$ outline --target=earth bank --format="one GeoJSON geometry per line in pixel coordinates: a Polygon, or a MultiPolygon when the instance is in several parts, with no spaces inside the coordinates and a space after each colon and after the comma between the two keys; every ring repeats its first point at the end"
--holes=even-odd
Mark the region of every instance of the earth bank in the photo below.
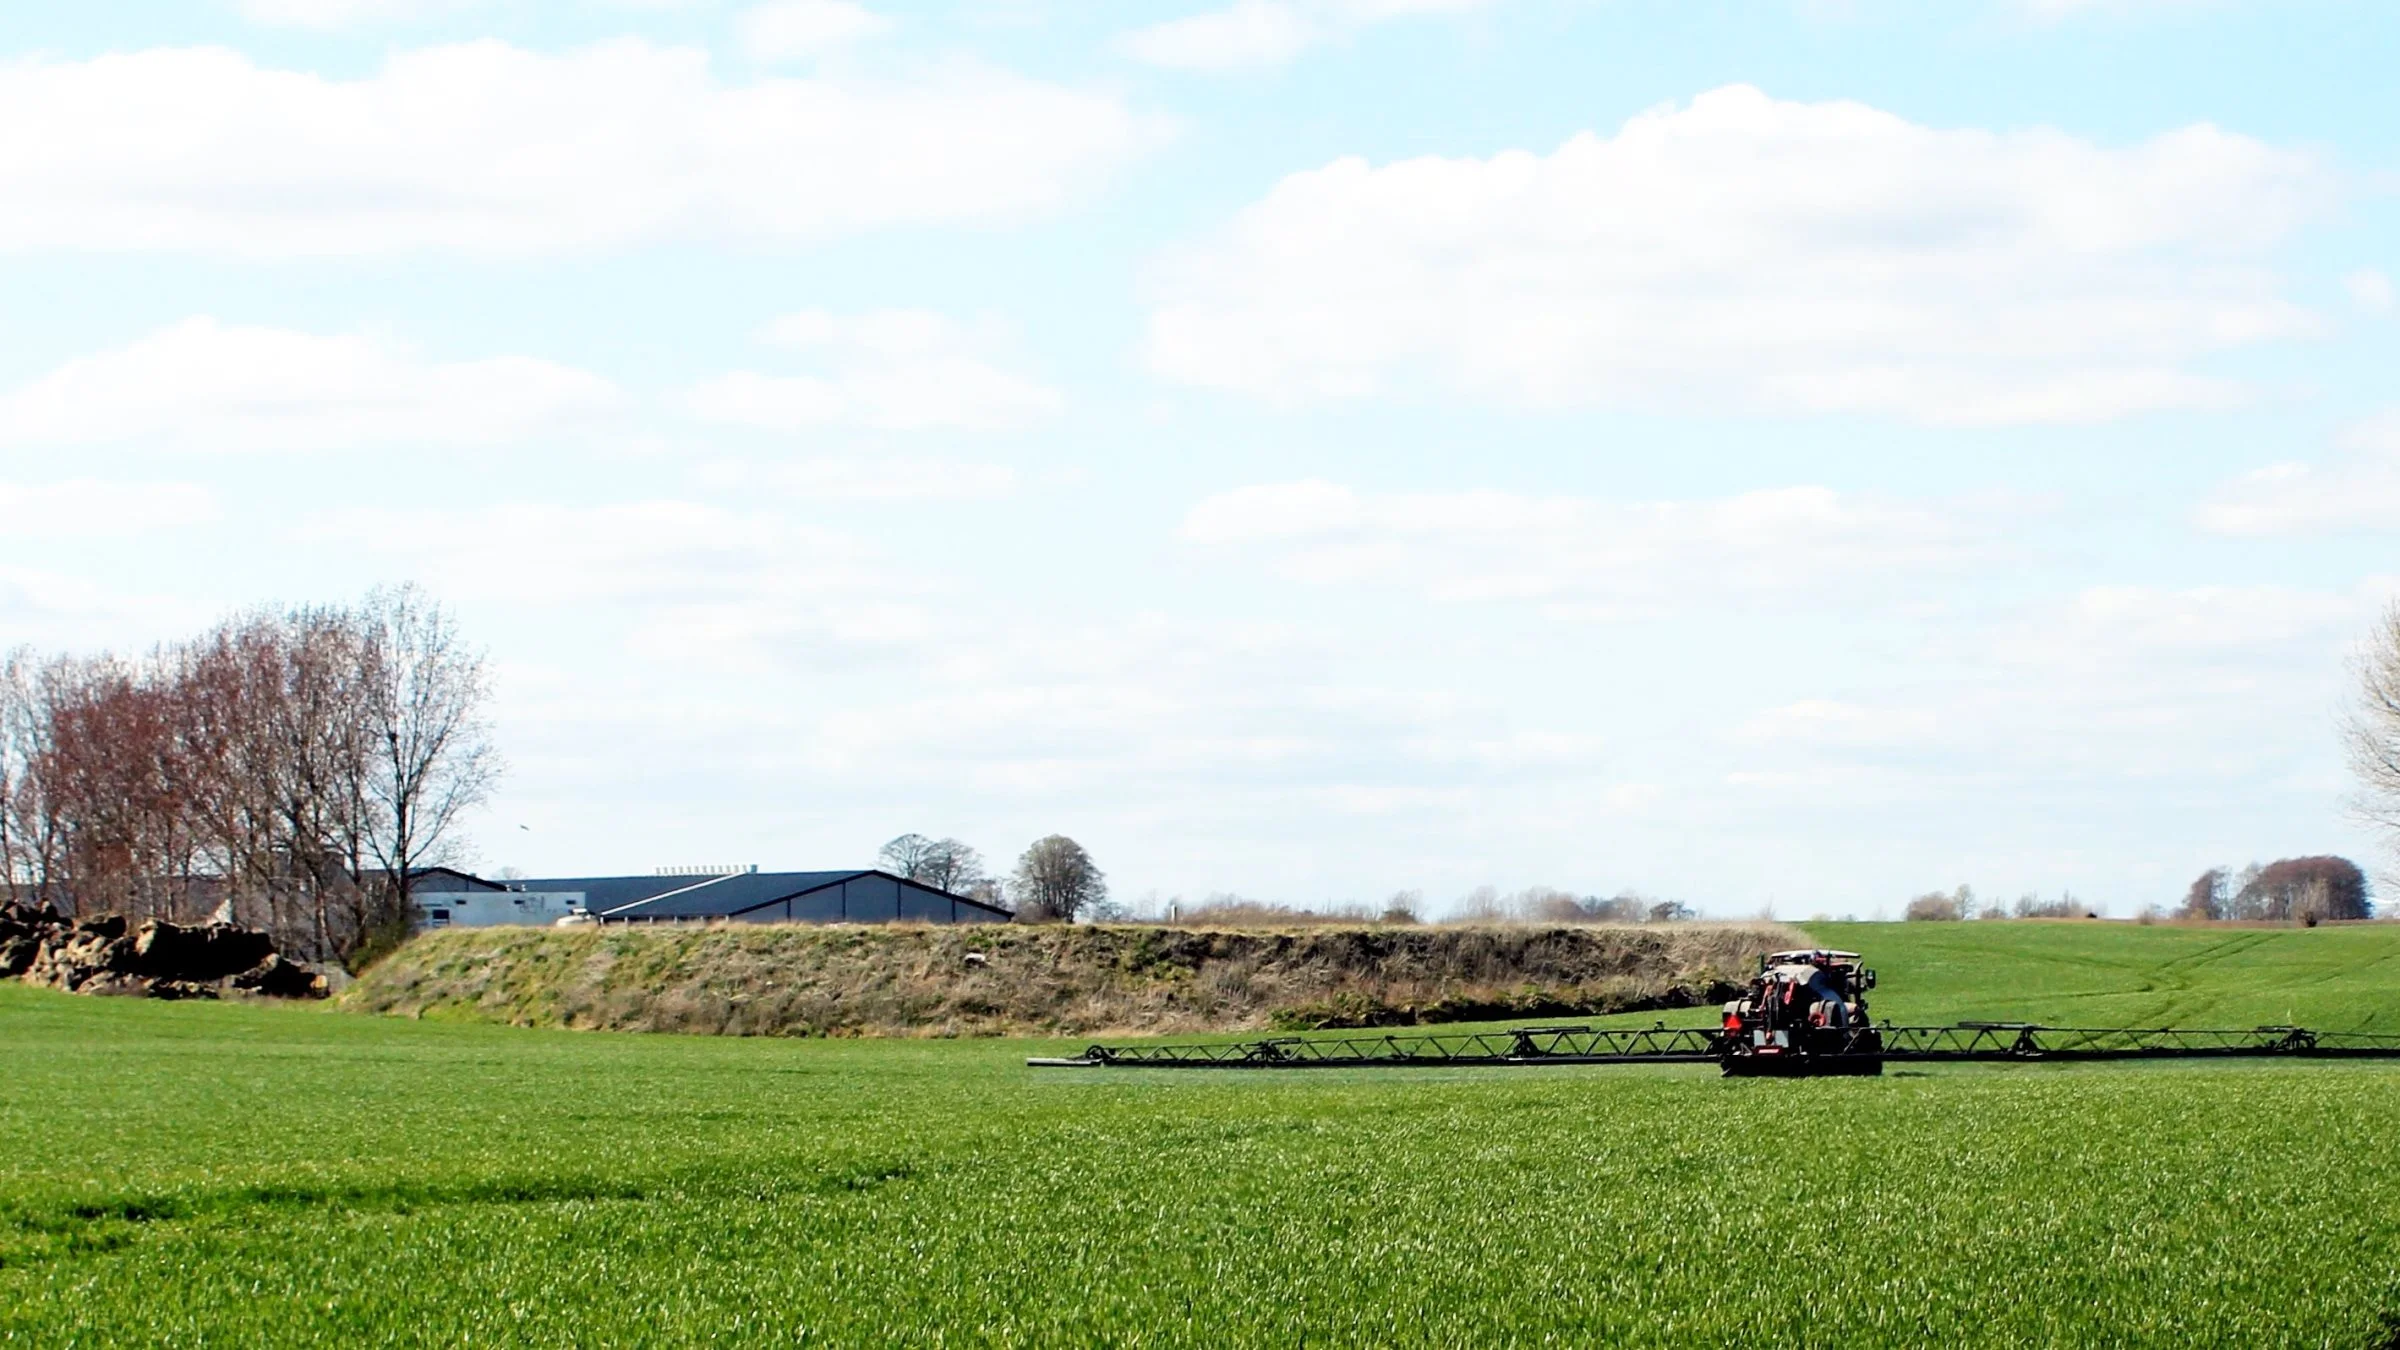
{"type": "Polygon", "coordinates": [[[1778,924],[1313,928],[1295,931],[1207,931],[1144,926],[770,926],[451,929],[422,936],[372,968],[343,997],[350,1008],[419,1017],[461,1017],[522,1025],[746,1035],[1059,1035],[1398,1026],[1517,1017],[1560,1017],[1692,1006],[1725,998],[1767,949],[1810,945],[1804,934],[1778,924]]]}

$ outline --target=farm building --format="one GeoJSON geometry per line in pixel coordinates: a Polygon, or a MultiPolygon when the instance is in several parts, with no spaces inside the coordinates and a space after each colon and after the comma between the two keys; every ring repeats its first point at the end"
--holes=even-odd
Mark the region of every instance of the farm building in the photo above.
{"type": "Polygon", "coordinates": [[[415,874],[410,889],[420,926],[547,925],[572,916],[606,922],[754,922],[875,923],[905,921],[936,923],[1006,923],[1014,916],[996,906],[876,870],[761,872],[754,868],[668,872],[654,875],[493,881],[449,868],[431,868],[415,874]]]}

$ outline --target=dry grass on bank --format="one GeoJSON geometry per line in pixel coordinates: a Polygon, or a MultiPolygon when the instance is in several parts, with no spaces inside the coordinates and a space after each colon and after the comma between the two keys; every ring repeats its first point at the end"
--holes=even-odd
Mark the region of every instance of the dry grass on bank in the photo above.
{"type": "Polygon", "coordinates": [[[1314,928],[1275,932],[1124,926],[725,926],[702,928],[453,929],[421,936],[370,971],[343,998],[349,1008],[411,1016],[462,1017],[527,1025],[748,1035],[953,1035],[1141,1033],[1423,1024],[1523,1016],[1554,1017],[1685,1006],[1718,999],[1770,948],[1810,945],[1803,933],[1774,923],[1676,925],[1314,928]]]}

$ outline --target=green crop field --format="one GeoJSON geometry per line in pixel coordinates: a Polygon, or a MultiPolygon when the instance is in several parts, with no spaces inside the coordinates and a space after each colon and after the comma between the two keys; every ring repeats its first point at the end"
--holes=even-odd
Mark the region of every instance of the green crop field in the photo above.
{"type": "MultiPolygon", "coordinates": [[[[1286,1075],[1026,1070],[1024,1041],[785,1041],[572,1033],[370,1018],[331,1010],[78,999],[0,986],[0,1341],[16,1344],[491,1344],[770,1343],[962,1345],[2390,1345],[2400,1327],[2400,1064],[2289,1063],[1935,1067],[1840,1081],[1721,1080],[1705,1068],[1350,1071],[1286,1075]]],[[[2025,924],[1821,927],[1822,940],[1866,950],[1883,975],[1878,1015],[2240,1025],[2289,1019],[2343,1029],[2399,1029],[2400,927],[2257,933],[2025,924]]]]}

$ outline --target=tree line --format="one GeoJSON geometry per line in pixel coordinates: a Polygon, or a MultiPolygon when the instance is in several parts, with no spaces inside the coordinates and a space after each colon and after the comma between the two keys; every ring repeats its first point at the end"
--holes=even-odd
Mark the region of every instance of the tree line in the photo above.
{"type": "MultiPolygon", "coordinates": [[[[1302,907],[1252,900],[1229,893],[1216,893],[1196,902],[1152,898],[1138,908],[1111,899],[1102,872],[1082,845],[1063,835],[1050,835],[1029,845],[1006,880],[988,873],[980,852],[959,839],[908,833],[888,841],[877,854],[881,869],[916,882],[1013,911],[1019,922],[1155,922],[1250,926],[1338,923],[1416,924],[1424,922],[1425,900],[1421,891],[1398,891],[1380,907],[1361,904],[1302,907]]],[[[1623,891],[1612,897],[1582,895],[1541,885],[1510,894],[1487,884],[1458,900],[1448,921],[1460,923],[1662,923],[1691,921],[1697,913],[1685,903],[1623,891]]]]}
{"type": "Polygon", "coordinates": [[[1906,921],[1945,921],[2068,918],[2098,917],[2095,911],[2066,891],[2054,900],[2045,900],[2036,893],[2021,894],[2013,903],[1979,899],[1971,886],[1963,884],[1948,892],[1930,891],[1911,899],[1903,910],[1906,921]]]}
{"type": "MultiPolygon", "coordinates": [[[[2192,882],[2181,904],[2170,912],[2153,904],[2138,916],[2144,923],[2170,917],[2180,921],[2285,921],[2312,924],[2325,921],[2367,919],[2373,914],[2367,875],[2352,861],[2335,856],[2311,856],[2251,864],[2237,872],[2221,866],[2208,869],[2192,882]]],[[[2098,917],[2097,912],[2066,891],[2053,901],[2028,892],[2011,905],[1979,901],[1971,886],[1961,885],[1951,892],[1931,891],[1909,900],[1903,915],[1910,921],[1943,921],[2098,917]]]]}
{"type": "MultiPolygon", "coordinates": [[[[1682,902],[1657,899],[1628,889],[1609,897],[1571,892],[1547,886],[1535,886],[1510,894],[1488,885],[1475,888],[1451,907],[1451,920],[1458,923],[1660,923],[1690,921],[1696,912],[1682,902]]],[[[1404,903],[1400,906],[1414,913],[1421,905],[1404,903]]],[[[1419,898],[1413,891],[1402,895],[1410,902],[1419,898]]]]}
{"type": "Polygon", "coordinates": [[[464,643],[450,614],[419,588],[377,588],[356,605],[261,609],[229,617],[198,636],[135,657],[14,652],[0,669],[0,874],[12,899],[51,904],[73,916],[226,920],[269,931],[280,949],[313,960],[355,961],[408,935],[407,875],[449,855],[461,813],[485,799],[501,768],[482,709],[489,687],[483,654],[464,643]]]}
{"type": "Polygon", "coordinates": [[[2255,862],[2235,874],[2223,866],[2209,868],[2193,881],[2176,915],[2185,919],[2319,922],[2370,918],[2372,911],[2368,881],[2362,869],[2347,859],[2330,855],[2282,859],[2263,866],[2255,862]]]}
{"type": "MultiPolygon", "coordinates": [[[[1694,920],[1697,912],[1680,901],[1656,899],[1628,889],[1608,898],[1537,885],[1512,893],[1484,884],[1458,899],[1435,921],[1453,924],[1661,924],[1694,920]]],[[[1215,893],[1193,904],[1174,899],[1149,906],[1164,921],[1239,926],[1273,926],[1350,923],[1373,923],[1405,926],[1429,922],[1426,896],[1420,890],[1401,890],[1378,906],[1355,902],[1299,906],[1252,900],[1232,893],[1215,893]]]]}
{"type": "Polygon", "coordinates": [[[879,851],[878,864],[885,870],[919,883],[1013,911],[1019,922],[1073,922],[1079,917],[1112,918],[1105,876],[1084,847],[1067,836],[1054,834],[1035,841],[1020,855],[1012,876],[1005,881],[987,874],[980,853],[960,840],[909,833],[893,838],[879,851]]]}

